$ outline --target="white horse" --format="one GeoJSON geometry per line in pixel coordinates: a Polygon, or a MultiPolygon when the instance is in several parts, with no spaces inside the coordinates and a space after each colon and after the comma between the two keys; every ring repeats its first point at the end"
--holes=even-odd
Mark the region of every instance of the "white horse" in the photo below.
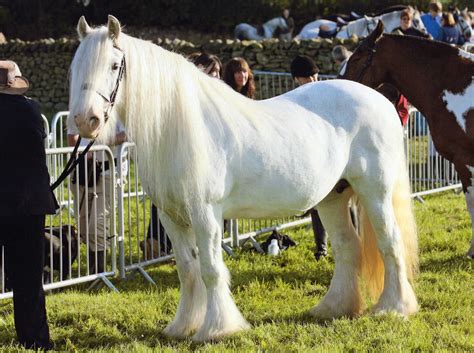
{"type": "Polygon", "coordinates": [[[456,26],[466,41],[467,42],[473,42],[474,32],[471,26],[469,17],[468,16],[467,9],[466,9],[462,11],[458,11],[458,20],[456,24],[456,26]]]}
{"type": "Polygon", "coordinates": [[[379,19],[375,17],[366,16],[350,22],[346,25],[340,28],[336,35],[336,38],[340,38],[345,39],[349,38],[354,35],[358,37],[365,37],[369,35],[376,27],[379,19]]]}
{"type": "Polygon", "coordinates": [[[223,218],[271,218],[300,214],[316,206],[332,239],[335,262],[335,272],[327,294],[310,312],[313,316],[324,318],[358,315],[363,308],[359,287],[359,273],[370,274],[364,281],[375,289],[377,283],[383,287],[374,312],[394,312],[406,317],[417,310],[417,301],[410,282],[417,263],[416,235],[403,147],[403,135],[394,106],[376,91],[351,81],[337,80],[305,85],[284,95],[263,101],[253,101],[237,93],[221,81],[207,76],[181,56],[163,49],[151,43],[125,35],[117,19],[110,15],[107,27],[91,29],[83,17],[79,20],[78,31],[81,41],[71,65],[70,108],[69,123],[76,123],[82,136],[105,138],[117,114],[126,126],[128,135],[136,144],[139,157],[139,174],[145,190],[161,211],[162,221],[172,241],[181,287],[181,296],[175,319],[163,331],[169,336],[181,338],[194,333],[193,341],[216,340],[249,327],[233,300],[229,287],[230,277],[223,260],[221,245],[223,218]],[[359,238],[350,220],[347,203],[354,193],[358,196],[367,214],[363,237],[359,238]],[[109,109],[108,95],[117,92],[112,122],[105,123],[104,112],[109,109]],[[125,61],[126,71],[121,84],[117,77],[125,61]]]}
{"type": "MultiPolygon", "coordinates": [[[[354,35],[358,37],[366,37],[375,29],[379,20],[383,21],[384,27],[386,32],[391,33],[396,27],[400,26],[400,17],[402,10],[386,13],[375,17],[365,16],[350,22],[346,25],[343,26],[337,31],[336,38],[346,39],[354,35]]],[[[303,39],[310,39],[318,37],[321,25],[325,25],[330,31],[337,29],[337,23],[329,20],[316,20],[305,25],[296,38],[303,39]]],[[[418,29],[426,32],[426,29],[421,19],[419,11],[409,7],[413,14],[413,26],[418,29]]]]}
{"type": "Polygon", "coordinates": [[[262,31],[260,34],[258,28],[246,23],[242,23],[237,25],[234,30],[234,37],[241,40],[246,40],[244,39],[253,40],[259,40],[271,38],[273,37],[273,35],[277,28],[281,30],[287,30],[288,28],[286,21],[283,17],[278,17],[270,20],[266,22],[262,25],[262,31]]]}
{"type": "Polygon", "coordinates": [[[337,23],[333,21],[324,19],[321,19],[314,21],[307,24],[303,27],[299,33],[295,38],[297,39],[304,40],[311,39],[319,37],[320,25],[324,25],[329,29],[327,30],[333,31],[337,29],[338,27],[337,23]]]}

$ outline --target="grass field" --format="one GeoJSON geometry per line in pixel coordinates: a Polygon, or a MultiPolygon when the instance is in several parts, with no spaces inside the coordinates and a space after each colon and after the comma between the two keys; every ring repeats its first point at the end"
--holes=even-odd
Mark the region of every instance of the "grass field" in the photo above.
{"type": "MultiPolygon", "coordinates": [[[[473,294],[474,285],[473,263],[464,256],[470,241],[470,225],[463,197],[452,193],[445,194],[426,198],[426,204],[417,203],[415,207],[420,239],[420,273],[416,281],[415,288],[421,308],[419,312],[406,321],[394,316],[376,316],[366,313],[355,319],[339,319],[323,323],[316,322],[305,313],[320,300],[327,290],[333,271],[333,257],[316,262],[312,253],[312,233],[304,228],[287,233],[300,244],[275,258],[269,258],[252,251],[247,246],[238,251],[235,259],[226,257],[226,262],[233,276],[232,289],[237,304],[252,326],[251,330],[213,344],[193,344],[191,340],[173,341],[162,335],[161,331],[172,319],[178,302],[179,284],[174,264],[169,264],[149,269],[149,273],[158,284],[156,288],[148,284],[138,275],[128,281],[113,280],[121,292],[117,294],[104,289],[90,293],[79,287],[47,295],[47,306],[52,338],[58,351],[140,352],[145,351],[170,352],[181,351],[215,352],[232,351],[304,352],[313,351],[474,351],[473,294]]],[[[11,301],[7,300],[0,303],[0,346],[2,351],[17,351],[11,301]]]]}

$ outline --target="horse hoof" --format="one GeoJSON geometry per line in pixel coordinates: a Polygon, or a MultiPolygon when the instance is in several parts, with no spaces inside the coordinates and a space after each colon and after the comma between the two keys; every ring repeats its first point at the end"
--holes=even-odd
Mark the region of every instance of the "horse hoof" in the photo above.
{"type": "Polygon", "coordinates": [[[195,329],[180,327],[173,323],[171,323],[161,332],[168,337],[176,339],[184,339],[191,335],[194,330],[195,332],[195,329]]]}
{"type": "Polygon", "coordinates": [[[199,343],[213,341],[218,341],[232,335],[250,328],[250,325],[246,322],[245,322],[228,329],[213,331],[215,330],[205,330],[201,329],[191,338],[193,342],[199,343]]]}
{"type": "Polygon", "coordinates": [[[371,311],[376,315],[394,314],[401,317],[408,318],[412,314],[416,313],[419,309],[418,304],[415,298],[411,299],[413,300],[406,301],[397,305],[388,305],[381,303],[376,304],[371,311]]]}

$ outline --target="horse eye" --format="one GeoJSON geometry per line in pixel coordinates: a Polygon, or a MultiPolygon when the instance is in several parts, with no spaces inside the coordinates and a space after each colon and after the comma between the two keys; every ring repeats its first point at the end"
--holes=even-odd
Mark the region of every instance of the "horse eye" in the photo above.
{"type": "Polygon", "coordinates": [[[115,71],[120,67],[119,64],[115,63],[112,65],[112,70],[115,71]]]}

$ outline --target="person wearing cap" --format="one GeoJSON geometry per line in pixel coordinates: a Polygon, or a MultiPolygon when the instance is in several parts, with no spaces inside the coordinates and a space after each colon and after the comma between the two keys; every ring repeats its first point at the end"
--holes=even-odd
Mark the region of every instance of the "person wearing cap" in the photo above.
{"type": "Polygon", "coordinates": [[[26,348],[35,349],[50,349],[51,347],[42,280],[44,261],[44,240],[45,214],[55,214],[58,205],[50,187],[50,178],[47,167],[44,145],[45,132],[43,122],[38,104],[23,95],[29,88],[28,81],[23,77],[17,64],[11,61],[0,61],[0,117],[2,117],[2,127],[0,134],[0,163],[4,169],[0,176],[0,245],[4,246],[5,275],[8,279],[13,291],[14,321],[19,342],[26,348]]]}
{"type": "MultiPolygon", "coordinates": [[[[299,86],[318,81],[318,75],[319,69],[315,62],[308,56],[304,55],[297,55],[290,64],[291,75],[299,86]]],[[[312,221],[312,225],[316,246],[315,256],[318,261],[322,257],[327,256],[327,233],[322,223],[318,212],[316,209],[312,209],[310,213],[312,221]]]]}
{"type": "Polygon", "coordinates": [[[300,85],[304,85],[304,84],[318,81],[318,76],[319,68],[315,63],[309,56],[303,55],[297,55],[291,63],[290,68],[293,79],[300,85]]]}

